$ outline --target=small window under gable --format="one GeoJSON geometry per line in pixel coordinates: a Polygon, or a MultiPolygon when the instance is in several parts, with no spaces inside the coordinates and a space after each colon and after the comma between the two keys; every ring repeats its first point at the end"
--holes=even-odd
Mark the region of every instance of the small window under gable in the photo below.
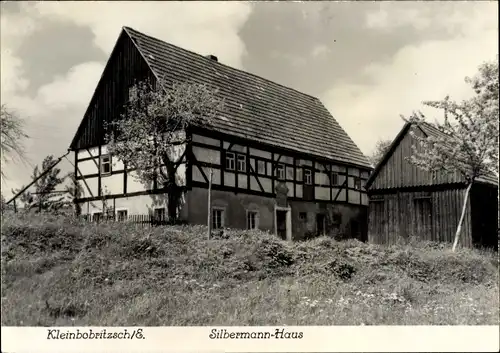
{"type": "Polygon", "coordinates": [[[227,170],[235,170],[235,154],[232,152],[226,152],[226,156],[225,161],[226,159],[226,163],[225,165],[227,170]]]}
{"type": "Polygon", "coordinates": [[[100,174],[102,175],[106,175],[111,174],[112,169],[111,162],[111,155],[107,154],[100,156],[100,174]]]}

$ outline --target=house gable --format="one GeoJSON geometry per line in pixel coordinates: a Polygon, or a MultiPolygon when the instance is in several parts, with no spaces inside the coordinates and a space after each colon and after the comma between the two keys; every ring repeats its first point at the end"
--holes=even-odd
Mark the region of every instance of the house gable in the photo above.
{"type": "Polygon", "coordinates": [[[129,89],[135,82],[143,80],[147,78],[154,80],[155,78],[150,68],[126,32],[123,30],[118,39],[96,87],[88,107],[70,146],[71,150],[78,150],[103,145],[105,136],[105,123],[110,122],[121,114],[124,106],[128,100],[129,96],[129,89]]]}

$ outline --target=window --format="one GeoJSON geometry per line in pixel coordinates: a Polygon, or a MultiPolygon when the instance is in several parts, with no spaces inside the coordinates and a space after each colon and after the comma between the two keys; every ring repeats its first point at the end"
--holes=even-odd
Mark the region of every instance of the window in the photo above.
{"type": "Polygon", "coordinates": [[[276,176],[278,180],[284,180],[285,178],[285,169],[284,165],[280,164],[279,163],[276,167],[276,176]]]}
{"type": "Polygon", "coordinates": [[[102,218],[102,212],[96,212],[92,214],[92,221],[95,222],[99,222],[102,218]]]}
{"type": "Polygon", "coordinates": [[[354,189],[359,190],[361,189],[361,179],[358,177],[354,177],[354,189]]]}
{"type": "Polygon", "coordinates": [[[247,214],[247,229],[251,230],[253,229],[257,229],[258,227],[258,213],[254,211],[248,211],[247,214]]]}
{"type": "Polygon", "coordinates": [[[332,172],[331,177],[331,183],[334,187],[335,186],[339,185],[339,176],[337,172],[332,172]]]}
{"type": "Polygon", "coordinates": [[[266,175],[266,165],[265,161],[262,160],[258,160],[257,163],[257,170],[258,174],[266,175]]]}
{"type": "Polygon", "coordinates": [[[300,212],[299,215],[299,220],[304,221],[308,220],[307,219],[307,213],[305,212],[300,212]]]}
{"type": "Polygon", "coordinates": [[[166,215],[165,208],[155,208],[154,211],[154,220],[157,221],[165,221],[166,219],[166,215]]]}
{"type": "Polygon", "coordinates": [[[237,155],[237,170],[240,172],[246,172],[246,156],[244,155],[237,155]]]}
{"type": "Polygon", "coordinates": [[[223,209],[212,209],[212,228],[215,229],[221,229],[223,226],[223,209]]]}
{"type": "Polygon", "coordinates": [[[226,169],[229,170],[234,170],[235,168],[235,154],[231,152],[226,152],[226,169]]]}
{"type": "Polygon", "coordinates": [[[117,220],[122,222],[127,220],[128,218],[128,211],[126,210],[117,210],[116,215],[117,213],[117,220]]]}
{"type": "Polygon", "coordinates": [[[311,185],[312,183],[312,171],[309,169],[304,169],[304,183],[308,185],[311,185]]]}
{"type": "Polygon", "coordinates": [[[102,155],[100,158],[100,171],[101,175],[110,174],[111,172],[111,157],[108,153],[108,155],[102,155]]]}

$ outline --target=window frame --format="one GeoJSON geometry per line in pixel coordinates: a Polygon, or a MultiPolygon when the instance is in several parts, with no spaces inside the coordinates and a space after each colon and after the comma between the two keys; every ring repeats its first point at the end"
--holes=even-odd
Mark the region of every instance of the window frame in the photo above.
{"type": "Polygon", "coordinates": [[[247,162],[246,155],[242,154],[236,154],[236,171],[240,173],[246,173],[247,167],[247,162]],[[240,170],[240,165],[244,167],[241,169],[240,170]]]}
{"type": "Polygon", "coordinates": [[[356,190],[360,190],[362,189],[361,184],[361,178],[356,176],[354,176],[353,179],[353,188],[356,190]]]}
{"type": "Polygon", "coordinates": [[[277,163],[275,169],[275,175],[277,180],[284,181],[286,180],[286,170],[285,165],[281,163],[277,163]]]}
{"type": "Polygon", "coordinates": [[[116,209],[116,220],[120,222],[123,222],[128,220],[128,209],[124,208],[118,208],[120,209],[116,209]],[[125,212],[125,219],[121,219],[119,214],[122,212],[125,212]]]}
{"type": "Polygon", "coordinates": [[[211,215],[212,230],[219,230],[224,228],[224,222],[225,208],[221,207],[212,207],[211,210],[212,214],[211,215]],[[220,226],[216,226],[216,221],[217,217],[216,216],[216,212],[220,212],[220,226]]]}
{"type": "Polygon", "coordinates": [[[166,207],[154,207],[153,212],[153,220],[157,222],[162,221],[166,221],[167,219],[167,212],[166,207]],[[163,210],[164,219],[162,220],[159,219],[159,217],[157,217],[156,212],[160,210],[163,210]]]}
{"type": "Polygon", "coordinates": [[[246,229],[249,230],[255,230],[259,229],[259,212],[254,210],[247,210],[246,215],[246,229]],[[250,216],[253,215],[253,227],[250,227],[251,220],[250,216]]]}
{"type": "Polygon", "coordinates": [[[103,212],[101,211],[96,211],[91,213],[91,222],[96,222],[96,223],[100,221],[102,221],[103,217],[103,212]],[[95,219],[96,215],[99,215],[98,219],[96,221],[95,219]]]}
{"type": "Polygon", "coordinates": [[[313,179],[312,174],[312,170],[308,168],[303,168],[303,181],[305,185],[313,185],[312,180],[313,179]],[[309,177],[309,181],[308,183],[308,179],[309,177]]]}
{"type": "Polygon", "coordinates": [[[99,171],[100,175],[103,176],[107,176],[112,174],[112,158],[111,154],[107,153],[109,154],[104,154],[100,156],[99,171]],[[109,164],[109,171],[105,172],[103,171],[103,167],[108,164],[109,164]],[[102,161],[106,158],[109,158],[109,161],[107,162],[102,161]]]}
{"type": "Polygon", "coordinates": [[[224,167],[225,165],[225,170],[234,171],[235,171],[236,167],[236,154],[233,152],[226,151],[225,154],[225,162],[224,167]],[[228,161],[231,161],[232,163],[232,167],[230,164],[228,167],[228,161]]]}

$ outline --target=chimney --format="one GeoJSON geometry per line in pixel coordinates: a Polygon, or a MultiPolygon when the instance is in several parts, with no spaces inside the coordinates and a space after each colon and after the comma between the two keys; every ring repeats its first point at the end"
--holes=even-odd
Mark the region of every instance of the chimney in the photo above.
{"type": "Polygon", "coordinates": [[[218,62],[218,58],[214,55],[210,54],[211,55],[206,55],[207,58],[215,61],[218,62]]]}

